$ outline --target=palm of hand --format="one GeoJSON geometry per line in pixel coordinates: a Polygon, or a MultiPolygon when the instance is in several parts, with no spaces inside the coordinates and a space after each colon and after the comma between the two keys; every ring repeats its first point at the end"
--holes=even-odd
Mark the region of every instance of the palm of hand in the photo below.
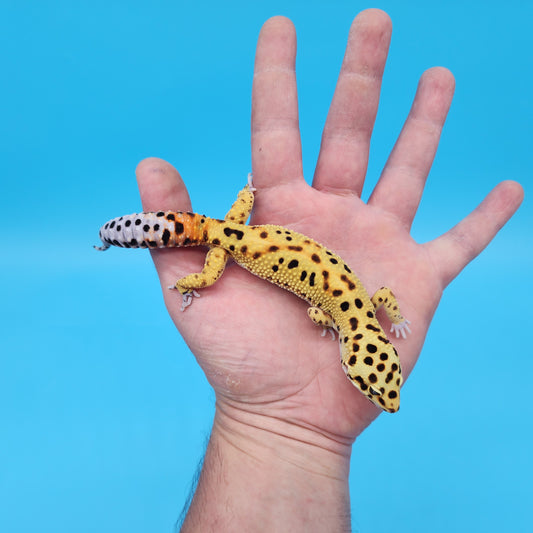
{"type": "MultiPolygon", "coordinates": [[[[279,41],[295,55],[286,41],[292,30],[285,19],[274,19],[266,24],[259,41],[254,88],[252,151],[254,162],[254,184],[257,188],[252,224],[280,224],[309,236],[341,255],[363,282],[370,294],[385,284],[397,295],[404,315],[412,322],[412,334],[405,340],[392,339],[399,352],[405,377],[409,374],[421,350],[427,329],[444,287],[486,245],[520,203],[521,189],[514,183],[500,184],[471,215],[442,237],[424,245],[415,244],[408,233],[435,150],[453,91],[453,80],[445,69],[435,70],[422,79],[411,114],[368,205],[357,196],[362,187],[367,152],[361,151],[358,171],[348,172],[349,180],[343,178],[355,155],[335,141],[346,128],[335,112],[353,89],[342,84],[344,70],[350,70],[349,47],[326,128],[313,188],[303,181],[297,127],[286,128],[287,116],[295,114],[294,104],[289,104],[282,119],[284,131],[272,126],[272,117],[279,113],[279,102],[263,103],[277,92],[284,101],[287,88],[295,92],[294,78],[282,65],[294,60],[274,45],[279,41]],[[403,193],[394,194],[401,179],[403,193]],[[420,143],[422,133],[428,141],[420,143]]],[[[348,382],[340,365],[338,343],[321,336],[321,331],[306,316],[307,303],[230,263],[214,287],[207,288],[185,313],[180,312],[181,301],[174,291],[164,291],[167,308],[215,390],[218,404],[291,422],[346,441],[354,439],[380,411],[348,382]]],[[[185,187],[176,171],[165,162],[149,159],[138,167],[139,186],[145,209],[168,209],[191,210],[185,187]]],[[[156,250],[153,255],[163,288],[173,284],[178,277],[201,270],[205,249],[156,250]]],[[[356,18],[356,23],[364,15],[368,41],[382,42],[388,22],[380,12],[371,11],[356,18]]],[[[376,109],[364,102],[372,123],[376,109]]],[[[387,332],[388,320],[378,315],[387,332]]]]}

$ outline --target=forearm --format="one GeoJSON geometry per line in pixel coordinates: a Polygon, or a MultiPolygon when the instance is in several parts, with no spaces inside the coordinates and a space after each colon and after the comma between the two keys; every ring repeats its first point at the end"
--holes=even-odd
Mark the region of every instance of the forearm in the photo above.
{"type": "Polygon", "coordinates": [[[299,427],[274,419],[266,420],[260,416],[261,426],[254,419],[255,415],[235,416],[233,410],[218,406],[212,431],[197,489],[182,528],[182,533],[213,531],[242,531],[351,532],[348,482],[350,445],[337,443],[309,429],[299,427]]]}

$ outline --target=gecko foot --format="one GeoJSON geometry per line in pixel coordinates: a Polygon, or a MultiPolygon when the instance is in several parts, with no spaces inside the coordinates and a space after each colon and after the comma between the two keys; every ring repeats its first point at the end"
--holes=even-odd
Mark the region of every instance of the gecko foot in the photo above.
{"type": "Polygon", "coordinates": [[[321,335],[323,338],[327,333],[328,330],[330,332],[332,336],[332,340],[336,341],[335,340],[335,332],[333,327],[330,327],[324,326],[321,335]]]}
{"type": "Polygon", "coordinates": [[[191,305],[193,301],[193,297],[200,297],[200,295],[195,289],[190,292],[182,294],[182,303],[181,312],[185,311],[187,307],[191,305]]]}
{"type": "Polygon", "coordinates": [[[393,323],[391,326],[390,333],[394,332],[397,339],[401,335],[404,340],[407,336],[407,333],[411,333],[411,331],[408,325],[410,322],[409,320],[405,320],[401,322],[396,324],[393,323]]]}
{"type": "Polygon", "coordinates": [[[252,182],[253,177],[252,173],[248,173],[247,179],[248,181],[248,187],[251,192],[255,192],[257,190],[253,185],[253,180],[252,182]]]}

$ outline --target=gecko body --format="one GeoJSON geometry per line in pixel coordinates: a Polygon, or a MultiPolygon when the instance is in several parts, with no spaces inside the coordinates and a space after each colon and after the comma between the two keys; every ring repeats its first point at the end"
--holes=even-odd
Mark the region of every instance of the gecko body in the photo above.
{"type": "Polygon", "coordinates": [[[253,191],[248,185],[240,192],[237,200],[223,220],[187,212],[165,211],[134,214],[113,219],[101,227],[100,234],[103,245],[97,249],[104,250],[112,245],[128,248],[147,248],[205,246],[210,247],[202,272],[189,275],[177,281],[175,287],[184,296],[184,307],[191,303],[193,291],[212,285],[221,275],[230,256],[242,267],[256,275],[295,294],[309,303],[308,315],[316,324],[335,329],[339,335],[342,366],[349,380],[377,406],[389,412],[395,412],[399,409],[402,375],[397,351],[388,339],[376,317],[376,310],[382,305],[392,323],[392,330],[404,337],[409,330],[408,323],[400,313],[396,299],[389,289],[383,287],[371,298],[358,278],[342,258],[309,237],[283,227],[274,225],[245,226],[253,205],[253,191]]]}

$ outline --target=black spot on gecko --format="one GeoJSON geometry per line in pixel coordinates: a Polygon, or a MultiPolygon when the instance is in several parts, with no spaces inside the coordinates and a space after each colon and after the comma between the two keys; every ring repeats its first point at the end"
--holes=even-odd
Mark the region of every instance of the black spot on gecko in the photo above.
{"type": "Polygon", "coordinates": [[[266,239],[268,237],[268,233],[266,231],[262,231],[260,234],[260,237],[264,239],[266,239]]]}
{"type": "Polygon", "coordinates": [[[155,247],[153,248],[157,247],[157,242],[155,241],[147,241],[147,244],[151,247],[155,247]]]}
{"type": "Polygon", "coordinates": [[[300,281],[304,281],[307,275],[307,273],[304,269],[304,271],[302,271],[300,277],[300,281]]]}
{"type": "Polygon", "coordinates": [[[311,258],[313,262],[318,263],[320,263],[321,262],[320,257],[316,254],[312,254],[311,258]]]}
{"type": "Polygon", "coordinates": [[[332,258],[329,259],[329,261],[333,264],[338,264],[338,263],[337,259],[336,259],[332,257],[332,258]]]}
{"type": "Polygon", "coordinates": [[[235,251],[235,247],[233,244],[229,246],[229,250],[231,251],[235,251]]]}
{"type": "Polygon", "coordinates": [[[332,293],[334,297],[338,297],[342,295],[343,293],[343,291],[339,289],[336,289],[335,291],[334,289],[332,293]]]}
{"type": "Polygon", "coordinates": [[[346,311],[348,310],[350,305],[349,302],[345,301],[340,304],[340,306],[341,310],[345,312],[346,311]]]}
{"type": "Polygon", "coordinates": [[[356,376],[354,379],[359,382],[360,386],[360,388],[362,391],[366,391],[368,389],[368,385],[366,384],[361,376],[356,376]]]}
{"type": "Polygon", "coordinates": [[[125,223],[125,227],[130,227],[131,225],[131,220],[127,220],[125,223]]]}
{"type": "Polygon", "coordinates": [[[132,246],[133,247],[138,245],[138,243],[136,239],[131,239],[130,242],[130,246],[132,246]]]}
{"type": "Polygon", "coordinates": [[[361,333],[357,334],[354,336],[354,340],[361,340],[359,339],[363,338],[363,334],[359,334],[361,333]]]}
{"type": "Polygon", "coordinates": [[[378,339],[385,344],[389,344],[391,342],[388,339],[382,336],[378,336],[378,339]]]}
{"type": "Polygon", "coordinates": [[[247,246],[245,245],[243,245],[240,250],[242,254],[246,254],[247,250],[247,246]]]}
{"type": "Polygon", "coordinates": [[[366,358],[365,356],[364,362],[366,365],[371,366],[373,365],[373,358],[369,356],[367,356],[366,358]]]}
{"type": "Polygon", "coordinates": [[[160,211],[156,213],[157,218],[158,217],[160,217],[164,216],[165,213],[162,211],[160,211]]]}
{"type": "Polygon", "coordinates": [[[150,230],[150,226],[147,224],[146,223],[143,227],[143,231],[146,232],[148,232],[150,230]]]}
{"type": "Polygon", "coordinates": [[[358,352],[360,348],[360,347],[357,343],[353,343],[352,347],[352,351],[354,352],[358,352]]]}
{"type": "Polygon", "coordinates": [[[287,236],[285,237],[287,241],[292,241],[292,237],[291,236],[287,236]]]}
{"type": "Polygon", "coordinates": [[[244,236],[244,232],[240,230],[228,228],[229,227],[225,227],[223,231],[224,233],[227,237],[232,237],[230,236],[235,235],[236,239],[241,241],[244,236]]]}
{"type": "Polygon", "coordinates": [[[256,252],[253,254],[253,258],[255,259],[257,259],[262,256],[261,252],[256,252]]]}
{"type": "Polygon", "coordinates": [[[380,328],[375,326],[371,324],[367,324],[366,327],[368,330],[376,332],[380,332],[381,330],[380,328]]]}
{"type": "Polygon", "coordinates": [[[171,235],[168,229],[164,229],[163,233],[161,238],[164,245],[166,246],[168,243],[171,235]]]}
{"type": "Polygon", "coordinates": [[[382,363],[381,363],[377,365],[376,368],[379,372],[381,372],[385,370],[385,365],[382,363]]]}
{"type": "Polygon", "coordinates": [[[355,317],[351,317],[349,321],[350,322],[351,330],[354,331],[357,329],[358,325],[358,319],[355,317]]]}
{"type": "Polygon", "coordinates": [[[375,353],[377,351],[377,347],[373,344],[367,344],[366,348],[369,353],[375,353]]]}
{"type": "Polygon", "coordinates": [[[279,264],[282,264],[284,262],[284,258],[282,257],[280,257],[278,261],[279,264]]]}
{"type": "Polygon", "coordinates": [[[363,302],[358,298],[356,299],[355,299],[354,303],[357,308],[360,309],[363,307],[363,302]]]}
{"type": "Polygon", "coordinates": [[[122,228],[120,224],[118,224],[116,228],[116,231],[121,231],[122,228]]]}
{"type": "Polygon", "coordinates": [[[279,268],[278,265],[273,265],[272,268],[273,271],[276,272],[280,269],[279,268]]]}
{"type": "Polygon", "coordinates": [[[329,272],[325,270],[321,272],[323,273],[322,274],[325,279],[328,279],[329,275],[329,272]]]}
{"type": "Polygon", "coordinates": [[[397,392],[393,390],[391,391],[389,391],[388,396],[391,399],[393,399],[397,397],[397,392]]]}
{"type": "Polygon", "coordinates": [[[299,261],[294,259],[289,262],[287,266],[288,269],[293,269],[299,266],[299,261]]]}
{"type": "Polygon", "coordinates": [[[380,356],[380,360],[382,361],[386,361],[388,358],[388,354],[386,353],[381,353],[380,356]]]}
{"type": "Polygon", "coordinates": [[[175,219],[175,215],[172,213],[170,213],[166,215],[166,219],[170,221],[174,221],[175,219]]]}
{"type": "Polygon", "coordinates": [[[346,272],[351,273],[352,273],[351,269],[345,264],[343,264],[343,266],[346,272]]]}
{"type": "Polygon", "coordinates": [[[309,284],[310,286],[314,286],[315,284],[315,274],[314,272],[310,274],[309,280],[309,284]]]}
{"type": "Polygon", "coordinates": [[[389,372],[386,377],[385,382],[388,384],[393,378],[393,376],[392,372],[389,372]]]}
{"type": "Polygon", "coordinates": [[[355,289],[355,284],[350,280],[349,280],[347,276],[343,274],[342,276],[341,274],[341,280],[345,282],[348,286],[349,290],[351,290],[355,289]]]}
{"type": "Polygon", "coordinates": [[[396,363],[393,363],[391,366],[392,371],[394,371],[398,370],[399,367],[398,366],[396,363]]]}
{"type": "Polygon", "coordinates": [[[374,318],[374,316],[373,312],[369,311],[367,313],[367,317],[370,318],[374,318]]]}
{"type": "Polygon", "coordinates": [[[115,222],[114,220],[110,222],[109,228],[111,229],[115,226],[115,222]]]}
{"type": "Polygon", "coordinates": [[[153,231],[159,231],[160,227],[160,225],[159,224],[155,224],[153,229],[155,230],[153,231]]]}
{"type": "Polygon", "coordinates": [[[174,230],[177,235],[179,235],[183,233],[184,231],[184,225],[181,223],[177,221],[176,221],[174,225],[175,226],[174,230]]]}
{"type": "Polygon", "coordinates": [[[357,359],[355,355],[352,355],[349,360],[348,363],[351,366],[355,365],[357,359]]]}
{"type": "Polygon", "coordinates": [[[369,381],[372,383],[376,383],[377,381],[377,376],[373,373],[371,373],[368,377],[369,381]]]}
{"type": "Polygon", "coordinates": [[[300,246],[296,245],[289,245],[288,248],[289,250],[296,251],[301,251],[304,249],[300,246]]]}
{"type": "Polygon", "coordinates": [[[270,252],[274,252],[280,249],[279,248],[279,247],[274,245],[272,246],[270,246],[269,249],[270,252]]]}
{"type": "Polygon", "coordinates": [[[141,218],[140,220],[139,218],[135,220],[135,225],[138,226],[142,223],[141,218]]]}

